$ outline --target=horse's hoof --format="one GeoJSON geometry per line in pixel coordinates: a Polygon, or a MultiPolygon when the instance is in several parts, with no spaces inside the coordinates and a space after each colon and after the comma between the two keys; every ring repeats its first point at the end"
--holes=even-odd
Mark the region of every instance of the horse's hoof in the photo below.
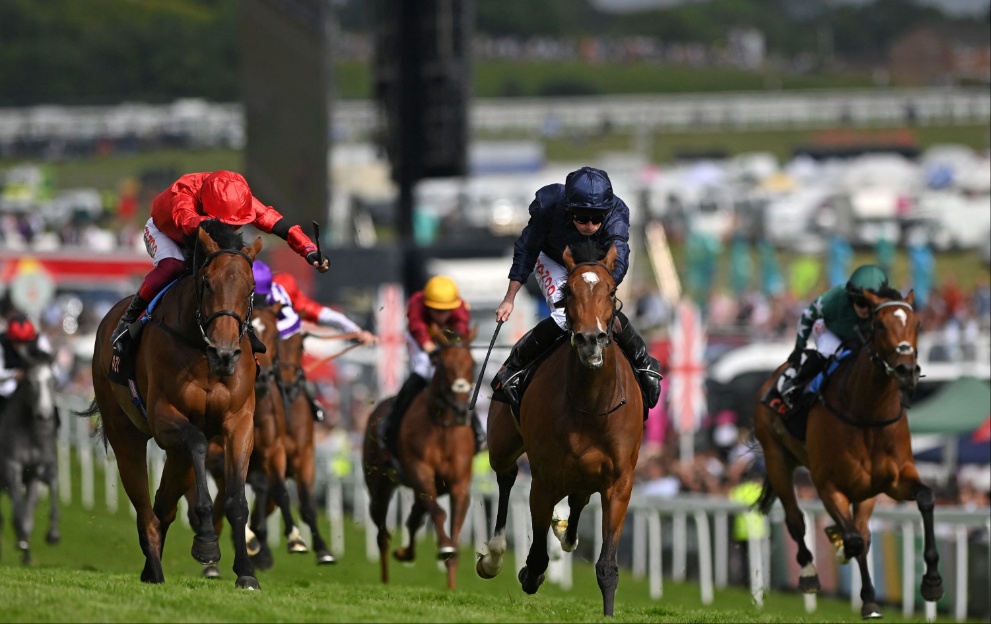
{"type": "Polygon", "coordinates": [[[59,533],[50,533],[46,535],[46,542],[50,545],[56,545],[60,543],[61,537],[59,533]]]}
{"type": "Polygon", "coordinates": [[[219,545],[216,540],[208,542],[200,540],[199,538],[195,538],[191,550],[192,557],[202,564],[215,564],[219,562],[221,558],[219,545]]]}
{"type": "Polygon", "coordinates": [[[876,603],[870,602],[863,605],[861,609],[861,615],[862,619],[878,619],[883,617],[880,607],[876,603]]]}
{"type": "Polygon", "coordinates": [[[261,549],[261,545],[260,542],[256,536],[252,536],[252,538],[246,541],[246,545],[247,553],[249,556],[253,557],[259,553],[261,549]]]}
{"type": "Polygon", "coordinates": [[[864,539],[859,535],[855,534],[844,539],[843,549],[844,555],[847,560],[855,558],[864,552],[864,539]]]}
{"type": "Polygon", "coordinates": [[[321,550],[316,553],[316,561],[318,565],[331,564],[335,564],[336,560],[332,554],[328,551],[324,550],[321,550]]]}
{"type": "Polygon", "coordinates": [[[304,554],[309,552],[308,546],[300,538],[295,540],[290,540],[287,544],[287,549],[290,554],[304,554]]]}
{"type": "Polygon", "coordinates": [[[447,561],[453,558],[457,555],[457,549],[452,546],[445,546],[438,549],[438,560],[443,561],[447,561]]]}
{"type": "Polygon", "coordinates": [[[820,589],[820,583],[817,575],[805,577],[804,576],[799,578],[799,588],[803,593],[810,594],[817,594],[820,589]]]}
{"type": "Polygon", "coordinates": [[[250,590],[260,590],[260,586],[258,580],[253,576],[240,576],[236,581],[236,588],[250,590]]]}
{"type": "Polygon", "coordinates": [[[271,552],[268,548],[261,548],[257,555],[251,557],[252,562],[256,569],[263,571],[271,570],[274,565],[274,561],[271,552]]]}
{"type": "Polygon", "coordinates": [[[479,577],[486,580],[492,579],[501,572],[502,564],[501,560],[496,566],[488,566],[484,563],[487,558],[491,563],[491,558],[489,555],[485,555],[478,553],[477,555],[478,559],[476,563],[476,572],[479,577]]]}
{"type": "Polygon", "coordinates": [[[214,564],[208,564],[203,567],[202,574],[203,578],[211,579],[215,579],[220,578],[221,575],[218,567],[214,564]]]}
{"type": "Polygon", "coordinates": [[[396,560],[403,562],[411,562],[415,560],[415,553],[412,549],[402,548],[394,550],[393,555],[396,560]]]}
{"type": "Polygon", "coordinates": [[[935,581],[930,581],[928,578],[924,577],[920,587],[920,592],[925,601],[934,602],[940,600],[944,594],[942,579],[937,577],[935,581]]]}
{"type": "Polygon", "coordinates": [[[27,565],[31,563],[31,555],[29,550],[25,549],[26,550],[22,550],[21,560],[22,564],[27,565]]]}
{"type": "Polygon", "coordinates": [[[538,575],[534,583],[530,584],[530,575],[527,567],[525,565],[518,574],[518,579],[524,592],[531,595],[536,593],[544,580],[544,574],[538,575]]]}

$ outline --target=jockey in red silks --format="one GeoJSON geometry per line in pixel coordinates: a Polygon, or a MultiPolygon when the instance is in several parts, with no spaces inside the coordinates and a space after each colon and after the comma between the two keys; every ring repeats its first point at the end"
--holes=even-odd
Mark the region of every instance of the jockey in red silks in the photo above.
{"type": "Polygon", "coordinates": [[[122,354],[130,325],[134,323],[153,298],[168,284],[179,277],[186,269],[182,251],[183,247],[196,233],[201,222],[213,218],[236,228],[250,223],[263,232],[275,234],[286,241],[293,250],[321,272],[329,270],[329,262],[318,252],[315,243],[302,232],[300,225],[292,225],[274,208],[263,204],[253,196],[245,178],[237,172],[221,170],[214,172],[192,173],[184,175],[154,199],[151,214],[144,228],[144,240],[147,252],[152,256],[155,266],[145,278],[111,336],[115,351],[122,354]]]}

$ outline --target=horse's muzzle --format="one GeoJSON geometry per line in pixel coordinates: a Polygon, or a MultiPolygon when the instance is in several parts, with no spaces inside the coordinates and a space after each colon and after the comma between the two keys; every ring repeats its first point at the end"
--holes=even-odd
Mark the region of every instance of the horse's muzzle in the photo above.
{"type": "Polygon", "coordinates": [[[913,362],[899,362],[894,368],[894,376],[899,386],[899,390],[910,395],[914,392],[920,375],[921,370],[919,366],[913,362]]]}
{"type": "Polygon", "coordinates": [[[206,351],[211,373],[218,376],[225,377],[233,374],[237,363],[241,354],[241,348],[220,348],[211,345],[207,347],[206,351]]]}
{"type": "Polygon", "coordinates": [[[604,349],[609,343],[609,336],[606,332],[590,333],[582,333],[576,332],[573,336],[573,343],[581,363],[588,368],[597,369],[603,365],[604,359],[604,349]]]}

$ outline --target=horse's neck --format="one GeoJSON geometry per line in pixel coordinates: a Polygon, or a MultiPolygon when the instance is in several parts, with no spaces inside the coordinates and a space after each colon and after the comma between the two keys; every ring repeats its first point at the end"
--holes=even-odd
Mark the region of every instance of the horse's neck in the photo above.
{"type": "Polygon", "coordinates": [[[622,382],[622,374],[618,366],[620,349],[614,341],[603,350],[603,364],[598,368],[592,369],[583,365],[574,349],[568,348],[568,373],[566,381],[566,394],[582,410],[598,414],[610,411],[624,399],[629,400],[625,393],[631,392],[631,388],[625,388],[622,382]]]}
{"type": "Polygon", "coordinates": [[[163,320],[167,323],[174,326],[177,331],[194,340],[200,340],[201,334],[196,318],[197,305],[195,289],[195,281],[190,274],[185,274],[179,280],[165,296],[171,295],[174,305],[170,306],[170,312],[163,320]]]}
{"type": "Polygon", "coordinates": [[[865,345],[859,351],[842,384],[836,384],[837,397],[847,397],[840,402],[844,409],[848,409],[852,416],[865,421],[891,419],[901,410],[901,401],[897,381],[892,377],[884,373],[883,369],[872,362],[869,348],[865,345]]]}

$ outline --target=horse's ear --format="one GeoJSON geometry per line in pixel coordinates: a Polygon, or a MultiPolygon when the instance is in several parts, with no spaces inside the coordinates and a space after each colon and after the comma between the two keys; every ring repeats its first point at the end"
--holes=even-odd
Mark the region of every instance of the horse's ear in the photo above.
{"type": "Polygon", "coordinates": [[[912,289],[905,298],[905,302],[907,303],[914,308],[915,297],[914,294],[914,289],[912,289]]]}
{"type": "Polygon", "coordinates": [[[603,259],[603,263],[608,269],[612,273],[616,259],[618,254],[617,249],[615,243],[613,243],[603,259]]]}
{"type": "Polygon", "coordinates": [[[261,237],[257,237],[253,243],[249,246],[242,249],[243,252],[253,261],[261,250],[263,245],[263,241],[261,237]]]}
{"type": "Polygon", "coordinates": [[[201,227],[198,231],[198,239],[200,244],[203,248],[206,255],[212,254],[219,249],[219,244],[215,242],[206,230],[201,227]]]}
{"type": "Polygon", "coordinates": [[[575,265],[571,251],[570,247],[566,247],[562,255],[564,263],[565,269],[570,273],[573,269],[575,265]]]}
{"type": "Polygon", "coordinates": [[[882,298],[867,290],[863,291],[864,296],[868,302],[872,310],[883,302],[882,298]]]}

